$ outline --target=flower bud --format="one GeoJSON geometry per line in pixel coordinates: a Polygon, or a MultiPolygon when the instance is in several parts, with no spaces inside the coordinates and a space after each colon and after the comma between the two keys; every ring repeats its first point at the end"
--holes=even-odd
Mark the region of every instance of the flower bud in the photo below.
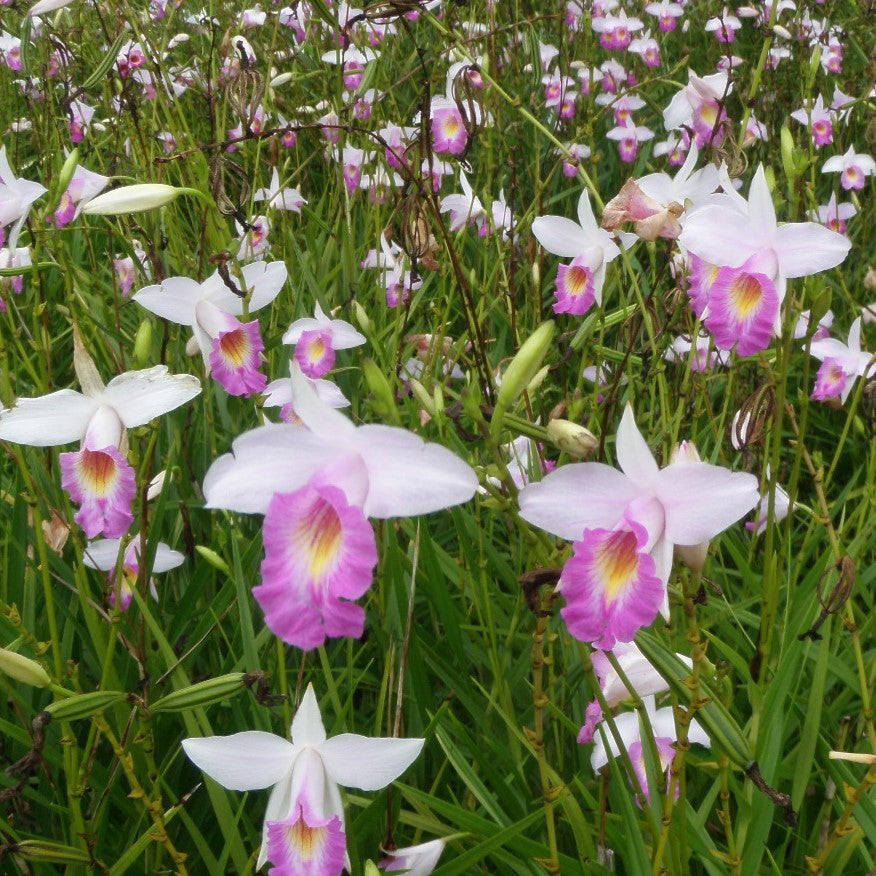
{"type": "Polygon", "coordinates": [[[400,416],[396,404],[394,394],[389,382],[381,369],[372,359],[368,358],[363,361],[362,369],[365,381],[372,395],[372,401],[375,411],[382,420],[396,426],[401,425],[400,416]]]}
{"type": "Polygon", "coordinates": [[[151,359],[152,323],[150,319],[146,318],[141,322],[136,334],[134,344],[134,357],[140,368],[146,368],[151,359]]]}
{"type": "Polygon", "coordinates": [[[150,712],[179,712],[201,707],[225,700],[236,695],[244,689],[246,682],[245,673],[236,672],[203,681],[168,694],[150,705],[150,712]]]}
{"type": "Polygon", "coordinates": [[[28,14],[31,16],[41,16],[69,5],[74,1],[72,0],[39,0],[31,8],[28,14]]]}
{"type": "Polygon", "coordinates": [[[82,214],[97,215],[118,215],[139,212],[153,209],[169,203],[184,193],[201,195],[193,189],[179,188],[164,184],[135,184],[114,189],[100,195],[89,201],[82,209],[82,214]]]}
{"type": "Polygon", "coordinates": [[[0,649],[0,672],[20,682],[34,687],[43,688],[51,685],[51,679],[41,665],[35,661],[17,653],[4,649],[0,649]]]}
{"type": "Polygon", "coordinates": [[[551,440],[561,450],[576,458],[584,458],[590,455],[598,445],[598,440],[589,430],[582,426],[564,419],[553,419],[548,422],[546,429],[551,440]]]}
{"type": "Polygon", "coordinates": [[[61,699],[55,701],[46,707],[45,711],[51,714],[54,720],[75,720],[85,718],[89,718],[126,699],[128,694],[118,691],[95,691],[89,693],[79,694],[61,699]]]}
{"type": "Polygon", "coordinates": [[[551,319],[539,326],[522,345],[519,350],[505,370],[498,393],[497,406],[506,409],[516,400],[537,374],[553,340],[555,324],[551,319]]]}
{"type": "Polygon", "coordinates": [[[787,125],[783,125],[781,129],[780,138],[780,150],[783,169],[786,177],[790,185],[793,185],[796,175],[795,147],[793,137],[787,125]]]}
{"type": "Polygon", "coordinates": [[[80,865],[84,868],[93,863],[91,856],[84,850],[61,844],[42,840],[25,840],[12,846],[11,850],[16,857],[20,857],[25,860],[61,864],[80,865]]]}
{"type": "Polygon", "coordinates": [[[366,335],[371,333],[373,327],[371,321],[366,312],[359,302],[354,300],[352,306],[354,317],[359,327],[366,335]]]}

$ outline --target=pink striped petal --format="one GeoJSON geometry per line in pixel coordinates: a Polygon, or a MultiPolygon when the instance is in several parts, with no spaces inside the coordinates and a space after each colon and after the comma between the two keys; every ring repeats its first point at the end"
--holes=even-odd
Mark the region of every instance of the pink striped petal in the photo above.
{"type": "Polygon", "coordinates": [[[361,509],[348,503],[342,490],[327,484],[317,486],[312,482],[293,493],[274,495],[267,509],[263,533],[266,555],[261,567],[263,583],[252,591],[263,610],[267,626],[285,642],[307,651],[322,645],[327,637],[361,636],[364,626],[364,609],[346,600],[360,598],[370,586],[378,555],[374,535],[361,509]]]}
{"type": "Polygon", "coordinates": [[[136,491],[134,470],[116,447],[110,446],[100,449],[84,448],[80,451],[59,454],[62,473],[62,486],[81,507],[74,517],[75,522],[81,526],[89,539],[102,534],[109,538],[118,538],[125,534],[133,521],[131,507],[136,491]]]}

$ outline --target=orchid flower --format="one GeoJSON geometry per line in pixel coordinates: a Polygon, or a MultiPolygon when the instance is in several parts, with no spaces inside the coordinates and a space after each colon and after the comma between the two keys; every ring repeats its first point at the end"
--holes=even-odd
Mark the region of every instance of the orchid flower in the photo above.
{"type": "Polygon", "coordinates": [[[330,371],[335,361],[335,351],[352,348],[365,344],[367,339],[349,323],[343,320],[329,318],[317,302],[315,309],[315,316],[302,318],[293,322],[283,336],[283,344],[295,345],[295,359],[306,376],[315,379],[321,377],[330,371]]]}
{"type": "Polygon", "coordinates": [[[81,507],[74,518],[90,539],[102,533],[111,538],[122,536],[133,521],[131,505],[136,490],[134,471],[120,449],[127,429],[140,426],[194,398],[201,390],[199,379],[190,375],[170,375],[165,366],[123,373],[104,386],[89,356],[80,348],[74,352],[74,362],[83,392],[63,389],[41,397],[19,399],[15,407],[0,414],[0,439],[37,447],[56,446],[81,441],[81,450],[61,454],[62,486],[81,507]]]}
{"type": "Polygon", "coordinates": [[[833,143],[833,120],[832,113],[825,108],[823,96],[819,94],[814,102],[806,100],[803,107],[791,113],[790,116],[798,122],[811,128],[812,143],[817,147],[833,143]]]}
{"type": "Polygon", "coordinates": [[[263,346],[257,319],[243,324],[236,318],[243,313],[244,295],[249,295],[248,312],[256,311],[274,301],[289,275],[283,262],[256,262],[245,266],[240,270],[240,294],[233,293],[217,271],[202,283],[183,277],[168,278],[159,284],[145,287],[132,296],[143,307],[162,318],[192,328],[196,349],[200,349],[207,374],[211,372],[231,395],[248,395],[264,390],[267,380],[259,371],[263,346]]]}
{"type": "Polygon", "coordinates": [[[568,603],[561,613],[574,637],[608,650],[618,641],[629,642],[640,628],[651,623],[660,611],[668,618],[668,583],[674,545],[691,546],[710,540],[752,509],[758,500],[758,480],[748,473],[735,473],[716,465],[680,459],[660,470],[636,425],[631,406],[627,406],[617,432],[616,453],[622,472],[595,461],[565,465],[521,490],[519,498],[522,519],[562,538],[573,541],[573,555],[565,564],[558,587],[568,603]]]}
{"type": "Polygon", "coordinates": [[[781,327],[781,305],[785,295],[788,278],[803,277],[834,267],[844,260],[851,246],[847,238],[814,222],[778,224],[764,169],[760,164],[751,184],[747,201],[734,191],[728,181],[724,186],[726,194],[720,203],[708,203],[687,215],[679,243],[690,253],[712,266],[716,266],[707,295],[697,305],[701,312],[708,307],[705,323],[720,349],[728,350],[735,344],[740,355],[748,355],[766,348],[773,334],[778,335],[781,327]]]}
{"type": "Polygon", "coordinates": [[[474,192],[465,172],[460,170],[460,183],[464,194],[451,194],[442,198],[440,204],[440,212],[450,212],[450,230],[454,232],[459,231],[470,223],[476,227],[480,236],[484,237],[487,233],[487,213],[481,201],[474,192]]]}
{"type": "Polygon", "coordinates": [[[393,873],[406,874],[406,876],[428,876],[433,872],[437,865],[445,846],[445,842],[442,838],[413,846],[395,849],[385,853],[387,857],[379,863],[384,873],[393,873]]]}
{"type": "Polygon", "coordinates": [[[378,549],[367,518],[405,517],[428,513],[467,501],[475,492],[478,480],[470,467],[450,451],[399,428],[376,425],[356,426],[320,400],[297,366],[292,368],[293,408],[302,425],[267,425],[245,433],[233,442],[233,452],[213,462],[202,484],[208,507],[265,515],[264,529],[265,557],[261,569],[263,582],[252,591],[265,612],[267,626],[284,641],[306,650],[322,645],[327,636],[360,636],[364,627],[364,608],[349,601],[361,597],[370,587],[378,549]]]}
{"type": "Polygon", "coordinates": [[[827,205],[820,205],[817,209],[817,217],[819,222],[828,228],[841,234],[845,235],[847,230],[847,220],[856,215],[857,209],[853,203],[849,202],[837,203],[836,194],[833,191],[827,205]]]}
{"type": "Polygon", "coordinates": [[[245,731],[231,735],[184,739],[181,746],[194,764],[226,789],[244,791],[272,788],[266,809],[256,870],[269,861],[275,866],[270,872],[284,876],[338,876],[348,866],[343,805],[339,785],[373,792],[388,785],[410,766],[422,750],[425,740],[416,738],[372,738],[346,733],[328,739],[312,685],[308,685],[291,725],[291,741],[265,731],[245,731]]]}
{"type": "Polygon", "coordinates": [[[81,165],[77,165],[69,184],[62,196],[59,204],[54,214],[55,227],[63,227],[76,218],[87,203],[98,195],[109,184],[110,178],[88,170],[81,165]]]}
{"type": "Polygon", "coordinates": [[[822,167],[822,173],[828,173],[841,172],[840,183],[844,190],[862,190],[867,176],[876,174],[876,162],[870,154],[858,153],[850,146],[846,153],[841,156],[834,156],[828,159],[822,167]]]}
{"type": "MultiPolygon", "coordinates": [[[[780,484],[775,483],[772,523],[777,524],[787,517],[791,509],[790,497],[786,491],[780,484]]],[[[769,494],[763,495],[757,508],[754,521],[745,522],[745,528],[756,535],[765,531],[769,521],[769,510],[770,498],[769,494]]],[[[767,478],[770,478],[770,470],[768,465],[767,470],[767,478]]]]}
{"type": "MultiPolygon", "coordinates": [[[[650,801],[652,790],[648,785],[643,746],[650,742],[642,739],[639,712],[629,711],[614,717],[615,726],[631,762],[638,782],[646,801],[650,801]]],[[[673,707],[656,708],[653,695],[644,698],[648,729],[652,732],[658,754],[661,771],[666,771],[672,761],[677,734],[673,707]]],[[[619,750],[613,734],[606,728],[602,727],[596,737],[596,742],[591,757],[591,766],[596,773],[608,765],[608,759],[619,757],[619,750]]],[[[688,741],[708,747],[710,743],[709,737],[696,720],[692,720],[688,729],[688,741]]]]}
{"type": "Polygon", "coordinates": [[[5,226],[12,224],[12,229],[8,236],[7,245],[10,250],[15,250],[19,235],[34,202],[48,190],[38,183],[16,178],[7,159],[5,145],[0,150],[0,236],[5,226]]]}
{"type": "Polygon", "coordinates": [[[552,215],[537,217],[532,224],[533,234],[545,250],[559,256],[574,259],[569,265],[560,265],[557,278],[557,300],[554,306],[555,312],[566,312],[578,315],[585,313],[594,302],[601,306],[606,265],[620,254],[620,250],[608,233],[597,225],[586,189],[581,194],[578,203],[578,223],[563,217],[552,215]]]}
{"type": "Polygon", "coordinates": [[[636,235],[650,241],[660,236],[675,240],[681,233],[681,220],[686,208],[693,208],[703,203],[717,189],[719,182],[718,170],[710,163],[693,173],[698,159],[698,148],[693,143],[685,162],[674,178],[664,173],[650,174],[638,180],[627,180],[618,195],[605,205],[601,225],[609,231],[617,230],[624,222],[633,221],[636,235]]]}
{"type": "Polygon", "coordinates": [[[663,113],[664,124],[667,131],[677,130],[686,126],[692,127],[696,135],[696,143],[701,148],[714,138],[721,139],[722,135],[721,128],[727,116],[722,104],[725,98],[732,90],[732,85],[728,85],[728,73],[724,71],[702,77],[688,69],[688,85],[675,95],[663,113]]]}
{"type": "Polygon", "coordinates": [[[858,376],[868,379],[876,375],[876,354],[861,350],[861,316],[851,326],[846,344],[834,338],[826,338],[813,341],[810,346],[811,355],[822,362],[816,376],[816,382],[811,399],[822,401],[839,396],[841,403],[845,403],[858,376]]]}
{"type": "Polygon", "coordinates": [[[300,213],[301,206],[308,204],[296,188],[280,188],[279,175],[276,167],[273,167],[271,181],[268,188],[258,189],[253,196],[253,202],[266,201],[268,209],[278,209],[300,213]]]}
{"type": "MultiPolygon", "coordinates": [[[[118,606],[121,611],[127,611],[133,598],[132,592],[138,580],[141,560],[145,552],[141,547],[141,537],[137,536],[129,542],[124,551],[121,568],[121,579],[116,583],[116,574],[122,542],[120,538],[105,539],[94,541],[88,544],[83,554],[83,563],[88,567],[110,573],[110,605],[114,607],[118,606]]],[[[160,541],[156,546],[153,564],[150,570],[151,574],[159,574],[177,567],[183,563],[185,558],[183,554],[170,548],[160,541]]],[[[151,575],[148,584],[150,594],[157,600],[158,596],[151,575]]]]}

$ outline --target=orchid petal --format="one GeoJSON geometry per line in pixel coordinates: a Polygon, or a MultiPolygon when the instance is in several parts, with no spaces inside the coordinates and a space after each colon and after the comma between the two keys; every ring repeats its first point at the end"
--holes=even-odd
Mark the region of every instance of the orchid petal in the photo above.
{"type": "Polygon", "coordinates": [[[99,400],[87,397],[74,390],[63,389],[38,398],[21,398],[14,407],[0,414],[0,440],[41,447],[62,445],[81,440],[87,431],[89,422],[99,406],[99,400]]]}
{"type": "MultiPolygon", "coordinates": [[[[251,290],[248,309],[251,314],[274,301],[280,292],[288,277],[288,270],[282,261],[269,262],[257,261],[241,267],[242,282],[232,274],[232,279],[241,287],[241,291],[247,292],[251,290]]],[[[217,283],[215,274],[204,283],[204,287],[210,284],[209,288],[202,291],[205,297],[222,310],[235,316],[242,316],[244,298],[236,294],[223,283],[217,283]]]]}
{"type": "Polygon", "coordinates": [[[201,383],[195,376],[186,374],[170,375],[166,366],[160,365],[145,370],[127,372],[111,380],[99,398],[100,402],[113,408],[127,429],[139,426],[184,404],[201,393],[201,383]]]}
{"type": "Polygon", "coordinates": [[[529,523],[567,540],[579,540],[585,528],[613,528],[621,518],[628,504],[642,494],[642,490],[621,472],[601,463],[576,463],[561,467],[548,475],[541,481],[527,485],[519,494],[520,516],[529,523]]]}
{"type": "Polygon", "coordinates": [[[616,440],[616,453],[619,466],[630,479],[639,483],[649,483],[658,473],[658,466],[648,446],[636,425],[632,407],[628,404],[625,409],[621,422],[618,428],[616,440]]]}
{"type": "Polygon", "coordinates": [[[472,498],[477,487],[478,481],[473,469],[453,452],[438,444],[425,442],[418,436],[406,430],[382,425],[364,425],[357,430],[356,447],[368,470],[369,490],[363,511],[367,516],[379,518],[416,516],[463,503],[472,498]]]}
{"type": "Polygon", "coordinates": [[[768,245],[776,231],[776,218],[774,205],[766,180],[762,163],[758,167],[749,189],[748,210],[751,231],[761,239],[762,245],[768,245]]]}
{"type": "Polygon", "coordinates": [[[735,472],[707,463],[674,463],[660,472],[655,483],[655,494],[663,505],[666,513],[665,538],[673,544],[696,545],[709,540],[740,519],[756,505],[759,499],[758,482],[755,476],[742,472],[735,472]]]}
{"type": "Polygon", "coordinates": [[[577,213],[579,224],[590,237],[597,232],[598,227],[586,187],[580,195],[577,207],[577,213]]]}
{"type": "Polygon", "coordinates": [[[552,254],[567,258],[574,258],[593,244],[593,240],[578,223],[563,217],[550,215],[536,218],[532,224],[532,232],[543,248],[552,254]]]}
{"type": "Polygon", "coordinates": [[[316,435],[337,445],[341,442],[351,442],[354,438],[357,429],[349,419],[328,406],[320,399],[308,380],[302,372],[298,363],[293,361],[290,365],[290,378],[292,383],[293,405],[296,414],[308,429],[316,435]]]}
{"type": "Polygon", "coordinates": [[[156,548],[152,568],[152,572],[157,574],[168,571],[179,566],[184,562],[185,556],[180,552],[172,549],[163,543],[159,543],[156,548]]]}
{"type": "Polygon", "coordinates": [[[190,760],[211,778],[227,789],[245,791],[265,788],[275,784],[288,774],[300,749],[288,741],[274,734],[261,731],[245,731],[228,736],[217,736],[198,738],[189,738],[182,741],[183,749],[190,760]]]}
{"type": "Polygon", "coordinates": [[[88,544],[83,553],[83,563],[86,567],[104,571],[110,571],[115,569],[118,561],[121,542],[120,538],[96,540],[88,544]]]}
{"type": "Polygon", "coordinates": [[[343,450],[336,445],[302,427],[284,424],[273,424],[252,430],[238,437],[233,444],[232,453],[221,456],[211,465],[203,481],[203,490],[208,508],[221,508],[242,513],[264,514],[274,494],[280,492],[290,493],[305,485],[318,471],[343,457],[343,450]]]}
{"type": "Polygon", "coordinates": [[[791,278],[806,276],[835,267],[845,259],[851,247],[851,241],[845,236],[814,222],[782,224],[776,231],[774,245],[780,264],[780,271],[783,276],[791,278]]]}
{"type": "Polygon", "coordinates": [[[317,699],[312,684],[308,685],[293,719],[291,727],[291,738],[296,745],[305,746],[317,746],[326,741],[326,734],[317,699]]]}
{"type": "Polygon", "coordinates": [[[755,234],[743,215],[733,208],[723,205],[708,204],[693,211],[686,218],[679,242],[685,249],[707,262],[718,266],[739,267],[755,252],[762,246],[762,240],[755,234]]]}
{"type": "Polygon", "coordinates": [[[339,785],[371,791],[382,789],[405,771],[421,752],[426,740],[415,738],[371,738],[353,734],[340,734],[320,744],[317,748],[330,779],[339,785]]]}
{"type": "Polygon", "coordinates": [[[131,297],[149,311],[158,316],[178,324],[190,326],[195,325],[195,307],[201,296],[201,286],[194,280],[184,277],[170,277],[160,284],[144,287],[131,297]]]}

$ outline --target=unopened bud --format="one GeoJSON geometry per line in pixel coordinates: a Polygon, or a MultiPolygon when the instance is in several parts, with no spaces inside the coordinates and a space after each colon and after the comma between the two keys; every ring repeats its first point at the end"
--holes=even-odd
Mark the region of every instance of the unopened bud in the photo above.
{"type": "Polygon", "coordinates": [[[0,649],[0,672],[20,682],[34,687],[43,688],[51,685],[51,680],[43,667],[35,661],[17,653],[4,649],[0,649]]]}
{"type": "Polygon", "coordinates": [[[195,550],[200,556],[214,568],[226,575],[228,577],[233,577],[231,570],[223,558],[214,550],[204,545],[196,545],[195,550]]]}
{"type": "Polygon", "coordinates": [[[539,326],[524,343],[505,370],[498,393],[497,406],[507,409],[516,400],[537,374],[550,347],[554,336],[555,324],[551,319],[539,326]]]}
{"type": "Polygon", "coordinates": [[[675,446],[672,452],[670,460],[671,463],[697,463],[702,461],[694,442],[685,440],[675,446]]]}
{"type": "Polygon", "coordinates": [[[784,124],[781,129],[780,138],[780,150],[783,169],[789,184],[793,185],[796,175],[795,147],[793,137],[788,127],[784,124]]]}
{"type": "Polygon", "coordinates": [[[430,417],[435,417],[435,407],[432,398],[420,381],[410,376],[407,381],[413,395],[430,417]]]}
{"type": "Polygon", "coordinates": [[[399,412],[396,405],[394,393],[386,376],[373,359],[367,358],[362,365],[363,375],[372,396],[372,403],[376,413],[380,419],[393,425],[401,425],[399,412]]]}
{"type": "Polygon", "coordinates": [[[141,368],[145,368],[151,360],[152,322],[149,318],[144,318],[139,327],[135,336],[134,347],[134,356],[137,363],[141,368]]]}
{"type": "Polygon", "coordinates": [[[359,302],[354,300],[352,303],[352,307],[355,320],[361,329],[366,335],[371,333],[373,327],[371,321],[366,312],[359,302]]]}
{"type": "Polygon", "coordinates": [[[203,198],[203,194],[191,188],[179,188],[164,184],[136,184],[117,188],[100,195],[89,201],[82,209],[82,214],[95,215],[119,215],[145,211],[166,205],[184,193],[203,198]]]}
{"type": "Polygon", "coordinates": [[[58,202],[65,191],[66,191],[71,181],[77,166],[79,157],[79,149],[75,147],[67,157],[60,172],[54,188],[54,195],[53,202],[58,202]]]}
{"type": "Polygon", "coordinates": [[[25,860],[59,864],[82,865],[84,869],[94,862],[86,851],[58,843],[41,840],[25,840],[12,846],[11,850],[15,856],[19,856],[25,860]]]}
{"type": "Polygon", "coordinates": [[[554,419],[549,421],[546,428],[551,440],[559,449],[576,458],[584,458],[590,455],[598,445],[598,439],[586,428],[580,425],[564,419],[554,419]]]}
{"type": "Polygon", "coordinates": [[[95,691],[90,693],[80,694],[55,701],[44,709],[56,720],[73,720],[89,718],[126,699],[128,694],[118,691],[95,691]]]}
{"type": "Polygon", "coordinates": [[[236,672],[203,681],[173,692],[159,699],[149,706],[151,712],[179,712],[202,707],[223,701],[241,692],[246,684],[246,674],[241,672],[236,672]]]}

